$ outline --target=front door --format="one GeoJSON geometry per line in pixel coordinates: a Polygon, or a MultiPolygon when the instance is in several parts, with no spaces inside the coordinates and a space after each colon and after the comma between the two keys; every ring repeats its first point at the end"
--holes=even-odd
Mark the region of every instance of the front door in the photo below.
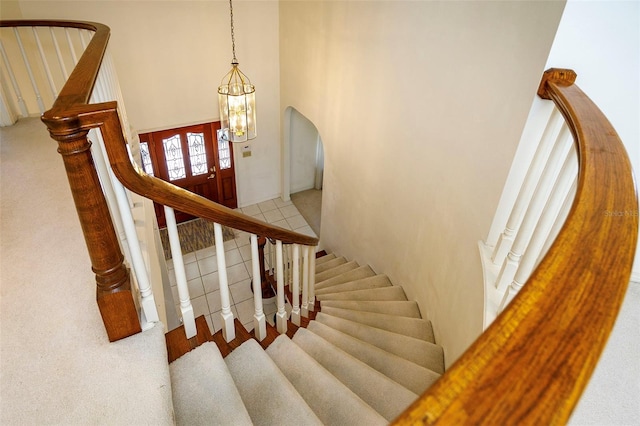
{"type": "MultiPolygon", "coordinates": [[[[232,146],[227,142],[217,140],[217,132],[220,127],[220,122],[213,122],[172,129],[153,132],[140,135],[141,144],[147,144],[149,154],[155,176],[211,200],[225,205],[231,208],[237,208],[237,200],[235,186],[235,174],[233,168],[232,146]]],[[[160,228],[166,226],[163,207],[156,204],[156,214],[160,228]]],[[[192,219],[195,217],[175,209],[176,219],[178,223],[192,219]]]]}

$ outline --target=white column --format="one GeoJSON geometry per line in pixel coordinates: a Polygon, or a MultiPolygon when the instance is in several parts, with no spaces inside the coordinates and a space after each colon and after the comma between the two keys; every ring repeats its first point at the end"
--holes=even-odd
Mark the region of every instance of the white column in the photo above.
{"type": "Polygon", "coordinates": [[[315,246],[306,246],[309,253],[309,273],[308,296],[308,304],[310,312],[315,310],[315,269],[316,263],[315,250],[315,246]]]}
{"type": "Polygon", "coordinates": [[[235,334],[234,319],[230,304],[230,297],[227,274],[226,263],[222,231],[222,227],[219,223],[214,223],[214,229],[215,243],[218,267],[220,294],[222,309],[221,315],[223,324],[222,327],[222,334],[226,342],[229,342],[235,338],[235,334]]]}
{"type": "Polygon", "coordinates": [[[513,243],[518,229],[521,223],[524,213],[528,206],[532,196],[535,186],[539,179],[552,147],[558,133],[559,127],[563,122],[562,117],[558,110],[554,108],[549,119],[524,179],[522,186],[519,191],[515,202],[504,230],[498,239],[492,255],[492,261],[496,264],[502,264],[513,243]]]}
{"type": "Polygon", "coordinates": [[[310,270],[309,263],[309,250],[305,248],[303,251],[303,276],[302,299],[302,306],[301,313],[303,317],[308,318],[309,316],[309,285],[310,281],[309,270],[310,270]]]}
{"type": "Polygon", "coordinates": [[[252,281],[254,300],[254,333],[256,338],[261,342],[266,336],[266,318],[263,309],[260,268],[261,268],[259,259],[258,238],[256,234],[250,234],[252,262],[252,269],[253,277],[252,281]]]}
{"type": "Polygon", "coordinates": [[[284,295],[283,251],[282,241],[278,240],[276,242],[276,254],[277,276],[277,302],[276,323],[276,327],[279,333],[284,334],[287,330],[287,316],[285,308],[284,295]]]}
{"type": "Polygon", "coordinates": [[[291,320],[295,325],[300,326],[301,322],[300,315],[301,315],[300,310],[299,295],[300,291],[300,246],[297,244],[293,244],[292,250],[293,250],[292,256],[293,260],[293,271],[292,294],[292,305],[291,320]]]}
{"type": "Polygon", "coordinates": [[[171,207],[164,206],[164,210],[167,226],[168,234],[176,278],[177,288],[180,301],[180,307],[186,336],[188,339],[194,337],[197,333],[193,308],[190,299],[189,291],[187,283],[185,270],[174,211],[171,207]]]}
{"type": "Polygon", "coordinates": [[[532,235],[553,187],[561,165],[566,157],[571,146],[567,141],[569,135],[569,131],[567,127],[563,126],[554,146],[540,178],[534,192],[517,235],[514,240],[512,247],[506,259],[503,264],[497,280],[496,287],[499,291],[505,291],[507,287],[513,280],[520,264],[520,260],[526,249],[530,241],[532,235]]]}

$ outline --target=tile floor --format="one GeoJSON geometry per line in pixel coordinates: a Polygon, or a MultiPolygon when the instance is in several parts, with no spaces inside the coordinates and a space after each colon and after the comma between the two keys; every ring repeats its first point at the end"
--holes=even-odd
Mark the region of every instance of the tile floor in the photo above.
{"type": "MultiPolygon", "coordinates": [[[[210,247],[183,255],[190,294],[195,316],[204,315],[213,334],[221,328],[221,306],[215,247],[210,247]]],[[[251,290],[251,254],[249,234],[235,229],[236,238],[225,242],[226,264],[231,300],[231,311],[249,331],[253,329],[253,294],[251,290]]],[[[280,227],[315,236],[313,231],[291,201],[285,202],[278,198],[238,209],[244,213],[280,227]]],[[[173,266],[173,261],[167,261],[174,302],[179,302],[173,266]]],[[[268,319],[277,311],[275,301],[264,304],[264,312],[268,319]]],[[[175,306],[180,317],[179,303],[175,306]]]]}

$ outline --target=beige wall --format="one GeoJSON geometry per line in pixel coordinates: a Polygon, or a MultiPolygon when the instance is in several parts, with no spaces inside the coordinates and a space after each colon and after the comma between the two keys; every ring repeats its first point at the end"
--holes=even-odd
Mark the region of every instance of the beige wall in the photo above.
{"type": "MultiPolygon", "coordinates": [[[[217,88],[223,76],[229,71],[232,58],[229,19],[229,3],[224,1],[62,1],[36,1],[2,2],[3,18],[92,20],[109,25],[112,31],[110,46],[117,69],[131,126],[138,132],[172,127],[219,118],[217,95],[217,88]]],[[[274,1],[236,1],[234,5],[234,13],[237,55],[241,68],[257,87],[258,137],[251,143],[253,156],[246,158],[236,154],[236,162],[239,204],[245,205],[280,195],[279,171],[280,167],[279,144],[280,133],[279,100],[278,3],[274,1]]]]}
{"type": "Polygon", "coordinates": [[[433,321],[437,340],[445,347],[447,365],[454,361],[481,331],[483,306],[482,273],[476,243],[486,235],[565,3],[561,2],[281,2],[280,6],[281,111],[291,105],[312,121],[322,135],[325,151],[325,172],[322,223],[323,246],[389,275],[393,282],[404,287],[409,298],[417,300],[425,314],[433,321]]]}

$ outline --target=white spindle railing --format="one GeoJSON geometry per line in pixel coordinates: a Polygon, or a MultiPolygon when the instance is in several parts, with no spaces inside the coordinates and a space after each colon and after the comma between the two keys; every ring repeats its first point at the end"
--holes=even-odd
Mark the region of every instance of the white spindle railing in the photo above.
{"type": "Polygon", "coordinates": [[[522,257],[520,264],[515,274],[514,278],[504,295],[499,309],[503,310],[523,286],[526,281],[529,277],[542,253],[544,245],[567,197],[572,195],[569,190],[577,178],[578,165],[575,149],[570,149],[561,170],[560,175],[553,186],[552,191],[541,214],[528,246],[522,257]]]}
{"type": "Polygon", "coordinates": [[[302,297],[302,303],[301,310],[302,316],[307,317],[309,316],[309,301],[310,273],[309,262],[310,264],[309,254],[309,250],[306,246],[303,252],[303,274],[302,297]]]}
{"type": "Polygon", "coordinates": [[[40,93],[39,86],[34,76],[32,69],[31,63],[29,59],[25,50],[21,35],[17,27],[14,27],[14,34],[19,48],[31,83],[33,91],[34,91],[40,114],[43,114],[45,111],[45,106],[42,98],[40,93]]]}
{"type": "Polygon", "coordinates": [[[560,112],[554,108],[534,155],[517,198],[509,216],[507,223],[493,251],[492,257],[492,261],[498,265],[502,264],[505,258],[511,249],[516,234],[541,173],[549,156],[553,143],[556,139],[563,121],[560,112]]]}
{"type": "Polygon", "coordinates": [[[49,27],[50,36],[53,42],[61,73],[65,81],[68,79],[69,74],[67,70],[59,43],[57,37],[54,32],[54,27],[49,27]]]}
{"type": "Polygon", "coordinates": [[[565,124],[560,132],[552,149],[551,153],[540,178],[537,184],[519,229],[507,258],[503,263],[496,286],[499,291],[503,292],[512,281],[519,266],[520,260],[526,249],[532,236],[545,204],[549,197],[555,181],[556,181],[560,168],[569,151],[570,146],[567,140],[569,136],[569,131],[565,124]]]}
{"type": "Polygon", "coordinates": [[[292,296],[291,305],[292,303],[291,320],[295,325],[300,326],[301,322],[301,315],[299,299],[300,297],[300,245],[296,244],[293,244],[293,251],[292,255],[293,265],[293,278],[291,292],[292,296]]]}
{"type": "MultiPolygon", "coordinates": [[[[180,303],[180,310],[187,339],[196,336],[197,332],[194,313],[190,298],[185,269],[175,216],[174,210],[170,207],[164,206],[164,212],[167,225],[169,241],[172,255],[177,287],[180,303]]],[[[226,278],[226,269],[225,272],[225,280],[226,278]]]]}
{"type": "Polygon", "coordinates": [[[222,228],[220,224],[215,223],[214,228],[216,253],[218,266],[219,285],[222,309],[221,313],[222,321],[222,333],[225,340],[229,342],[235,338],[235,330],[233,313],[231,312],[230,295],[227,274],[222,228]]]}
{"type": "Polygon", "coordinates": [[[497,314],[505,308],[520,290],[554,239],[572,204],[577,172],[577,157],[569,131],[559,111],[554,108],[544,126],[544,130],[537,141],[528,140],[523,137],[519,149],[532,149],[527,144],[535,143],[537,147],[531,153],[529,158],[516,154],[517,163],[513,163],[512,170],[523,169],[527,170],[518,189],[505,185],[505,191],[517,191],[514,197],[503,193],[503,199],[511,197],[513,201],[510,206],[503,205],[499,207],[509,209],[507,215],[502,211],[497,211],[492,229],[504,229],[496,239],[489,236],[486,243],[479,242],[484,271],[485,287],[485,328],[491,323],[497,314]],[[494,245],[488,244],[494,240],[494,245]]]}
{"type": "Polygon", "coordinates": [[[307,274],[309,278],[308,289],[308,308],[311,312],[315,310],[315,270],[316,264],[315,259],[315,247],[311,246],[307,246],[308,255],[309,261],[309,268],[307,274]]]}
{"type": "Polygon", "coordinates": [[[53,99],[57,98],[58,91],[55,84],[48,61],[47,61],[43,47],[36,27],[32,27],[32,32],[37,45],[43,67],[44,67],[45,73],[53,99]]]}
{"type": "Polygon", "coordinates": [[[276,318],[276,328],[280,334],[287,332],[287,314],[285,308],[284,281],[285,280],[284,273],[283,246],[281,241],[277,240],[276,243],[276,267],[277,271],[276,278],[277,285],[276,294],[277,307],[276,318]]]}
{"type": "Polygon", "coordinates": [[[261,341],[266,337],[266,317],[264,313],[262,297],[261,268],[264,269],[266,265],[260,265],[259,256],[258,238],[256,234],[251,234],[250,239],[251,244],[252,266],[252,271],[253,277],[252,281],[254,298],[254,307],[255,311],[254,316],[254,325],[255,335],[258,340],[261,341]]]}
{"type": "MultiPolygon", "coordinates": [[[[140,293],[140,304],[143,315],[143,328],[151,328],[153,324],[159,321],[159,317],[146,264],[140,244],[132,212],[133,205],[125,188],[116,178],[108,162],[103,138],[98,129],[92,129],[98,143],[92,146],[92,152],[107,201],[112,207],[112,215],[117,224],[117,229],[122,229],[125,235],[122,239],[125,244],[140,293]],[[114,214],[114,207],[119,214],[114,214]]],[[[107,50],[104,57],[91,99],[92,103],[97,103],[117,100],[120,106],[121,120],[126,124],[126,113],[111,56],[107,50]]],[[[126,125],[125,132],[128,141],[133,141],[126,125]]],[[[179,282],[186,282],[186,277],[181,277],[179,282]]],[[[172,231],[177,235],[177,228],[172,231]]]]}
{"type": "Polygon", "coordinates": [[[26,117],[29,115],[25,101],[24,101],[21,89],[16,79],[14,71],[3,44],[0,38],[0,52],[5,65],[9,76],[17,103],[20,111],[19,112],[12,112],[14,116],[20,115],[26,117]]]}

